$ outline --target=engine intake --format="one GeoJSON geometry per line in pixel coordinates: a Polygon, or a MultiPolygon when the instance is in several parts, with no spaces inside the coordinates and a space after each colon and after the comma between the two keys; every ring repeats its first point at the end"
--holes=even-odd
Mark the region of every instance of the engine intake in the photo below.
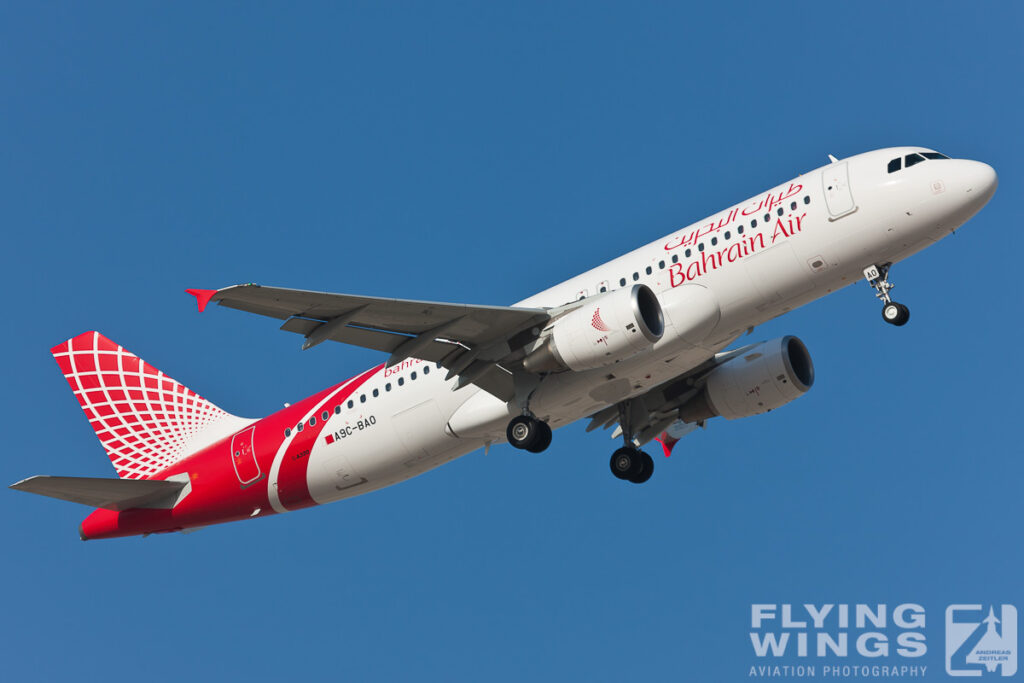
{"type": "Polygon", "coordinates": [[[795,336],[786,336],[761,343],[742,355],[732,359],[717,367],[707,376],[704,390],[680,409],[680,418],[686,422],[700,422],[711,417],[720,416],[730,420],[765,413],[786,404],[806,393],[814,383],[813,364],[805,345],[795,336]]]}
{"type": "Polygon", "coordinates": [[[523,367],[530,372],[555,372],[567,370],[579,371],[604,367],[626,359],[651,348],[664,335],[665,323],[661,305],[653,291],[645,285],[636,284],[632,287],[613,291],[586,299],[582,305],[558,319],[540,340],[540,345],[523,359],[523,367]]]}

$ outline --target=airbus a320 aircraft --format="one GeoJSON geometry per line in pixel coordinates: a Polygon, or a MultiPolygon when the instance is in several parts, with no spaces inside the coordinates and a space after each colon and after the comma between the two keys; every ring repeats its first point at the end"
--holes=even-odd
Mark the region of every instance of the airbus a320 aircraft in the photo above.
{"type": "Polygon", "coordinates": [[[245,284],[214,290],[191,290],[201,311],[210,303],[283,320],[281,329],[305,336],[304,349],[332,340],[389,353],[388,361],[261,419],[244,419],[225,412],[98,333],[86,332],[51,349],[120,479],[33,476],[11,487],[97,507],[79,527],[82,540],[187,530],[217,523],[266,516],[350,497],[388,486],[500,441],[536,454],[550,446],[553,430],[589,416],[589,429],[614,427],[623,444],[610,457],[612,475],[637,485],[651,478],[655,462],[639,448],[657,439],[666,455],[684,434],[717,415],[729,420],[766,413],[804,395],[815,381],[812,361],[804,344],[793,335],[724,350],[762,323],[864,278],[882,301],[882,320],[898,327],[909,320],[908,307],[891,300],[890,266],[946,237],[980,210],[996,192],[997,174],[986,163],[952,159],[931,150],[911,147],[879,150],[832,162],[508,307],[437,303],[284,289],[245,284]]]}

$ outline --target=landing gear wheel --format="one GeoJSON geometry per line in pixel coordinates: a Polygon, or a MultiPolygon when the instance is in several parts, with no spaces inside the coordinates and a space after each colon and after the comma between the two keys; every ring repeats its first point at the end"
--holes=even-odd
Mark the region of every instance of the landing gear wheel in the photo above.
{"type": "Polygon", "coordinates": [[[508,442],[516,448],[533,452],[541,452],[549,446],[552,438],[551,429],[546,423],[529,416],[523,415],[512,419],[507,427],[506,434],[508,442]]]}
{"type": "Polygon", "coordinates": [[[639,474],[628,480],[635,484],[642,484],[650,479],[654,470],[654,462],[651,456],[644,452],[640,452],[641,468],[639,474]]]}
{"type": "Polygon", "coordinates": [[[551,444],[553,436],[552,431],[549,425],[542,421],[535,421],[539,430],[534,443],[526,448],[533,453],[539,453],[547,449],[551,444]]]}
{"type": "Polygon", "coordinates": [[[909,309],[905,305],[894,302],[890,302],[885,304],[882,310],[882,316],[884,321],[895,326],[902,326],[908,322],[910,315],[909,309]]]}
{"type": "Polygon", "coordinates": [[[643,454],[635,448],[624,447],[615,451],[612,456],[610,462],[610,467],[613,474],[619,479],[631,481],[640,474],[643,466],[643,454]]]}

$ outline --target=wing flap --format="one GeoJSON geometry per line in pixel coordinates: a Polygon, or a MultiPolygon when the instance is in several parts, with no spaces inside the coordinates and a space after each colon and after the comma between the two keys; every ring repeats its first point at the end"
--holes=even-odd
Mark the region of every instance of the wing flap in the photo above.
{"type": "Polygon", "coordinates": [[[179,481],[70,477],[37,475],[10,485],[11,489],[28,492],[94,507],[118,511],[134,508],[149,507],[168,508],[172,506],[189,482],[179,481]]]}

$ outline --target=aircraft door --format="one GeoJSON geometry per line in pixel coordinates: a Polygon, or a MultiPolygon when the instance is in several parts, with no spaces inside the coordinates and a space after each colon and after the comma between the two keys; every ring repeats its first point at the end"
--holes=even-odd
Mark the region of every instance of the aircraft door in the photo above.
{"type": "Polygon", "coordinates": [[[849,171],[847,161],[831,165],[822,171],[822,188],[830,216],[829,220],[836,220],[855,211],[857,207],[849,184],[849,171]]]}
{"type": "Polygon", "coordinates": [[[231,447],[232,463],[241,487],[247,487],[263,477],[257,460],[254,445],[254,439],[255,425],[237,434],[232,438],[231,447]]]}

